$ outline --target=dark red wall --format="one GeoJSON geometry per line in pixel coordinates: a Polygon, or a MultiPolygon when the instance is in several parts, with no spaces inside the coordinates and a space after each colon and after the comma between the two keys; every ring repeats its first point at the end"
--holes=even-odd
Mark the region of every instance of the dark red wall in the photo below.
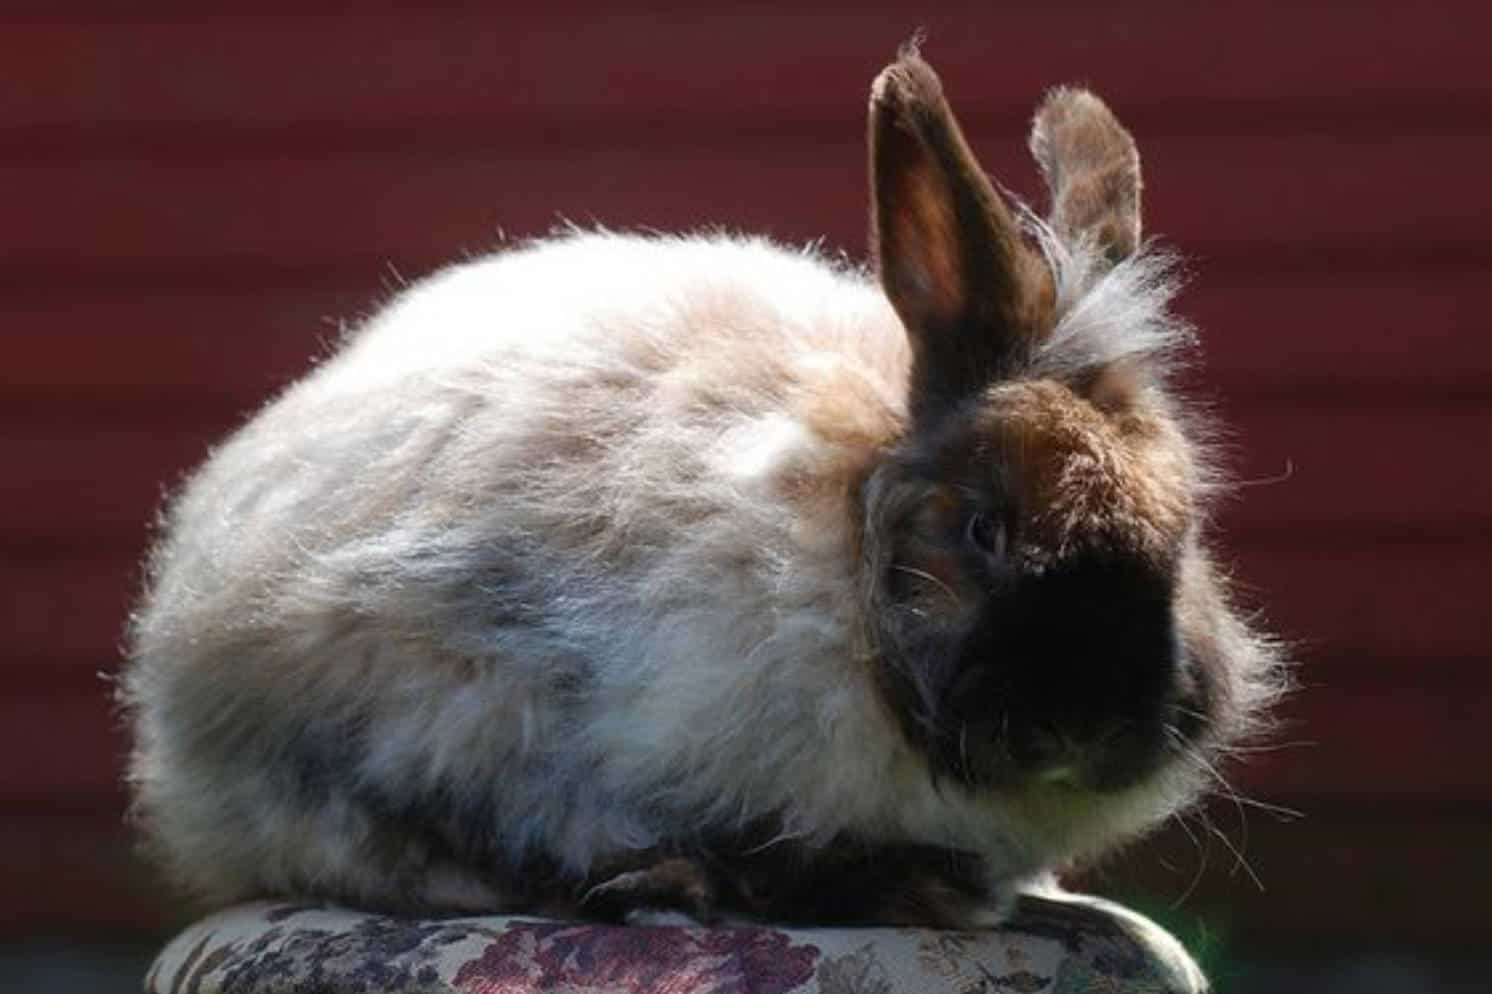
{"type": "MultiPolygon", "coordinates": [[[[1188,905],[1261,937],[1479,935],[1492,882],[1492,679],[1487,564],[1492,557],[1492,336],[1485,313],[1492,251],[1492,76],[1486,3],[1202,4],[1036,3],[858,9],[827,6],[581,5],[358,4],[349,16],[330,3],[170,4],[0,2],[0,452],[0,898],[1,928],[152,928],[173,915],[125,853],[119,773],[126,744],[111,718],[106,685],[152,514],[163,492],[222,434],[401,278],[566,219],[666,228],[719,224],[860,250],[864,223],[863,118],[868,79],[917,25],[986,166],[1017,193],[1038,192],[1023,146],[1027,116],[1045,86],[1081,80],[1104,95],[1137,135],[1145,162],[1148,227],[1192,257],[1194,278],[1180,306],[1202,326],[1209,358],[1200,382],[1230,420],[1242,488],[1224,512],[1225,536],[1251,596],[1298,646],[1301,686],[1280,744],[1237,775],[1241,790],[1307,813],[1290,825],[1255,811],[1245,834],[1228,804],[1212,813],[1269,889],[1247,883],[1220,842],[1188,905]]],[[[1175,832],[1131,856],[1097,883],[1172,901],[1188,889],[1198,857],[1175,832]]]]}

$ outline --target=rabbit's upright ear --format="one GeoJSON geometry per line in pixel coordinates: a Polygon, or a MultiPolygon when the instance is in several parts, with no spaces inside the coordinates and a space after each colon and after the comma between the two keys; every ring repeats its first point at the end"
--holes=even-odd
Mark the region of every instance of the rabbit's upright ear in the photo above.
{"type": "Polygon", "coordinates": [[[1139,156],[1134,140],[1101,100],[1086,90],[1064,87],[1051,90],[1035,116],[1029,143],[1052,197],[1050,223],[1061,239],[1070,242],[1088,240],[1099,249],[1110,266],[1135,253],[1141,234],[1140,204],[1141,184],[1139,156]]]}
{"type": "Polygon", "coordinates": [[[912,400],[914,414],[960,400],[983,387],[1019,359],[1042,329],[1051,305],[1050,279],[1044,261],[1027,246],[1018,224],[974,158],[943,95],[939,77],[914,51],[907,50],[879,75],[872,86],[869,135],[872,196],[872,249],[882,285],[907,331],[914,353],[912,400]]]}

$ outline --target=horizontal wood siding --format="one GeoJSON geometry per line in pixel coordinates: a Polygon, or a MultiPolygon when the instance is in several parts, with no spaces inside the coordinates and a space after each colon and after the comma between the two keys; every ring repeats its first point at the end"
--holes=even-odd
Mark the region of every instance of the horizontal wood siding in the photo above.
{"type": "MultiPolygon", "coordinates": [[[[1492,88],[1485,3],[1202,4],[796,5],[366,3],[353,15],[316,3],[0,2],[0,330],[6,349],[0,374],[0,880],[0,928],[159,928],[180,918],[125,847],[122,735],[108,687],[153,517],[167,491],[231,429],[405,281],[456,258],[543,233],[561,220],[670,229],[717,225],[861,253],[865,213],[863,110],[867,80],[917,25],[987,167],[1016,194],[1040,201],[1023,134],[1037,96],[1055,82],[1087,81],[1133,126],[1145,158],[1147,228],[1187,257],[1179,309],[1200,326],[1206,358],[1186,375],[1227,424],[1223,452],[1242,485],[1218,508],[1217,541],[1241,580],[1242,595],[1291,641],[1301,683],[1277,740],[1232,776],[1250,795],[1302,809],[1307,827],[1267,820],[1250,845],[1269,895],[1214,869],[1190,897],[1245,931],[1282,939],[1403,934],[1404,918],[1353,912],[1388,894],[1443,936],[1470,934],[1483,911],[1492,785],[1479,721],[1492,711],[1492,618],[1486,608],[1492,541],[1492,342],[1485,313],[1492,258],[1492,88]],[[1415,900],[1406,881],[1424,877],[1443,902],[1415,900]]],[[[1187,887],[1162,871],[1186,837],[1176,828],[1105,872],[1172,899],[1187,887]]]]}

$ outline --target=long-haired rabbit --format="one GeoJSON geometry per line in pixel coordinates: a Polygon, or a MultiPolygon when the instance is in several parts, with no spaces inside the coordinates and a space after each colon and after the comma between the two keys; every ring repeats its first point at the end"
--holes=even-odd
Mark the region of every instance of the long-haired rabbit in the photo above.
{"type": "Polygon", "coordinates": [[[660,907],[801,921],[980,922],[1023,882],[1132,838],[1196,797],[1215,751],[1253,728],[1277,689],[1275,653],[1238,616],[1200,538],[1212,476],[1165,372],[1190,333],[1168,313],[1167,263],[1141,247],[1139,159],[1130,136],[1092,94],[1059,88],[1040,106],[1029,143],[1053,198],[1045,222],[1008,206],[978,167],[927,64],[909,49],[874,81],[870,104],[872,271],[753,238],[568,233],[449,268],[415,284],[221,446],[169,505],[133,629],[122,693],[137,739],[131,769],[139,821],[179,880],[214,901],[292,893],[416,913],[518,909],[614,916],[660,907]]]}

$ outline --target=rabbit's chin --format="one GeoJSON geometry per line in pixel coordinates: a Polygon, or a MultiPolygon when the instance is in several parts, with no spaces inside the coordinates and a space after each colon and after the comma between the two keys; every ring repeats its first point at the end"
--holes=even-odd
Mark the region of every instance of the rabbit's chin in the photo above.
{"type": "Polygon", "coordinates": [[[1037,864],[1041,869],[1059,869],[1088,864],[1164,823],[1171,816],[1191,805],[1204,791],[1206,784],[1199,757],[1170,752],[1123,789],[1098,789],[1077,778],[1055,772],[1011,790],[994,790],[986,793],[987,802],[1017,816],[1037,864]]]}

